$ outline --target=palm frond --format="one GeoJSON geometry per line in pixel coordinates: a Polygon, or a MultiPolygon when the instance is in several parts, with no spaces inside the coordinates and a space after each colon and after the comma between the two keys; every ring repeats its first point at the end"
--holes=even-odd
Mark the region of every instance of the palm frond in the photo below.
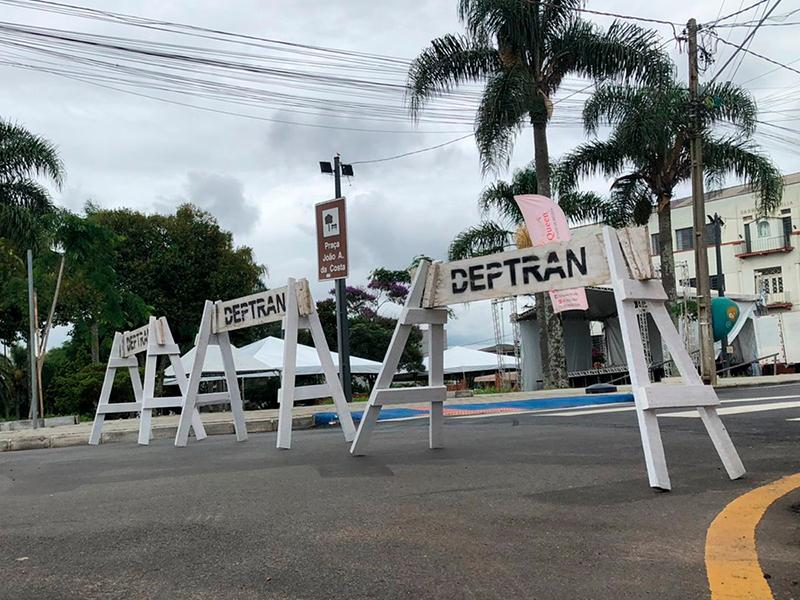
{"type": "Polygon", "coordinates": [[[448,250],[448,260],[454,260],[502,252],[509,243],[512,232],[505,229],[497,223],[490,221],[485,221],[476,226],[469,227],[458,234],[451,243],[448,250]]]}
{"type": "Polygon", "coordinates": [[[527,69],[519,65],[514,65],[490,77],[484,90],[475,120],[475,136],[481,158],[483,172],[501,169],[507,167],[512,153],[515,136],[524,124],[526,118],[536,104],[541,102],[541,98],[537,97],[535,83],[531,78],[527,69]]]}
{"type": "Polygon", "coordinates": [[[567,73],[574,73],[597,80],[621,78],[657,87],[669,81],[674,71],[672,63],[667,55],[660,48],[660,38],[655,31],[642,28],[635,24],[615,21],[604,33],[593,23],[577,18],[556,37],[552,38],[550,46],[551,66],[550,70],[553,84],[557,86],[567,73]]]}
{"type": "Polygon", "coordinates": [[[625,147],[619,144],[613,138],[607,141],[593,140],[580,145],[561,159],[558,164],[557,170],[558,174],[554,181],[557,183],[559,195],[565,194],[577,189],[578,180],[582,177],[597,174],[602,174],[606,176],[614,176],[623,171],[628,161],[627,151],[625,147]]]}
{"type": "Polygon", "coordinates": [[[54,181],[57,185],[61,184],[63,177],[63,167],[55,146],[45,139],[32,133],[20,126],[0,120],[0,179],[7,181],[20,178],[28,178],[35,175],[48,177],[54,181]]]}
{"type": "Polygon", "coordinates": [[[472,37],[448,34],[432,41],[430,46],[424,50],[410,65],[408,75],[408,86],[407,99],[412,117],[416,119],[427,101],[431,98],[444,93],[465,82],[482,80],[501,69],[501,62],[497,50],[493,48],[485,37],[472,37]]]}
{"type": "Polygon", "coordinates": [[[26,178],[10,181],[0,181],[0,205],[5,205],[16,206],[27,209],[32,212],[34,216],[41,215],[52,210],[53,206],[49,195],[46,189],[35,181],[26,178]]]}
{"type": "Polygon", "coordinates": [[[781,204],[784,186],[781,172],[771,159],[761,153],[753,142],[736,137],[716,138],[707,137],[703,142],[703,150],[704,170],[709,177],[718,178],[731,174],[744,181],[753,188],[757,195],[757,207],[760,214],[767,215],[781,204]]]}
{"type": "Polygon", "coordinates": [[[736,127],[745,136],[750,136],[755,132],[758,113],[755,99],[749,91],[733,82],[716,82],[702,87],[699,94],[701,102],[699,114],[704,125],[725,121],[736,127]]]}
{"type": "Polygon", "coordinates": [[[605,221],[615,227],[624,227],[632,224],[643,225],[647,223],[652,213],[653,204],[652,199],[652,193],[649,187],[638,174],[634,173],[617,178],[611,188],[611,195],[606,208],[605,221]]]}

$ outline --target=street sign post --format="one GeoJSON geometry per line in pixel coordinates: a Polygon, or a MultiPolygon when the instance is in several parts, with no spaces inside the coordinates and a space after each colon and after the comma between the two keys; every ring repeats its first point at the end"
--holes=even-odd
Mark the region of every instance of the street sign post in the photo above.
{"type": "Polygon", "coordinates": [[[315,205],[317,240],[318,264],[318,277],[320,281],[343,279],[348,276],[348,254],[345,198],[338,198],[324,202],[315,205]]]}

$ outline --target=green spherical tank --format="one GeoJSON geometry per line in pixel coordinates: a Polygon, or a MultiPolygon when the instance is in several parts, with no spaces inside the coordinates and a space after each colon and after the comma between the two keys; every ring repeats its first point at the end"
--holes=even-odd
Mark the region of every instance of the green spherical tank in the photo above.
{"type": "Polygon", "coordinates": [[[714,341],[719,341],[732,330],[740,315],[740,311],[736,303],[729,298],[725,297],[712,298],[711,305],[712,326],[714,341]]]}

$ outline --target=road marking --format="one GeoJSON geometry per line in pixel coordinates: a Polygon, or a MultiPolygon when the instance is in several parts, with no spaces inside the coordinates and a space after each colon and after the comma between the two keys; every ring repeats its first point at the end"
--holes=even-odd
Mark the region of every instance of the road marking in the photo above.
{"type": "MultiPolygon", "coordinates": [[[[745,406],[729,407],[722,407],[717,409],[718,415],[729,415],[753,413],[767,411],[796,408],[800,408],[800,400],[794,402],[772,403],[757,404],[745,406]]],[[[662,414],[658,416],[670,417],[693,418],[700,418],[698,411],[682,411],[662,414]]]]}
{"type": "MultiPolygon", "coordinates": [[[[635,411],[635,406],[628,403],[625,407],[600,408],[589,410],[573,410],[553,412],[543,415],[548,416],[569,417],[596,414],[600,414],[631,411],[635,411]]],[[[799,395],[795,395],[762,397],[738,398],[725,399],[721,400],[721,404],[754,402],[758,401],[788,399],[797,399],[799,395]]],[[[791,408],[795,405],[800,405],[800,402],[786,402],[788,403],[760,404],[751,405],[754,409],[740,412],[757,412],[760,410],[774,410],[780,407],[791,408]],[[770,407],[775,405],[775,408],[768,408],[758,409],[758,407],[770,407]]],[[[661,416],[700,417],[696,410],[677,413],[670,413],[658,414],[661,416]]],[[[738,414],[736,407],[718,409],[719,414],[738,414]]]]}
{"type": "Polygon", "coordinates": [[[784,495],[800,487],[800,472],[753,490],[739,497],[725,507],[712,522],[707,533],[705,555],[708,581],[712,600],[773,600],[773,595],[758,561],[755,537],[756,528],[769,506],[784,495]]]}

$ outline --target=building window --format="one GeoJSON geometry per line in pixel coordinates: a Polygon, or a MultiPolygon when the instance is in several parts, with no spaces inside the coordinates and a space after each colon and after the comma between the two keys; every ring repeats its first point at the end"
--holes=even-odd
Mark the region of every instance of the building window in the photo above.
{"type": "Polygon", "coordinates": [[[784,286],[781,267],[772,267],[755,271],[755,281],[756,293],[762,297],[767,304],[774,302],[781,302],[785,301],[784,294],[784,286]]]}
{"type": "Polygon", "coordinates": [[[693,250],[693,230],[692,226],[687,228],[678,229],[675,231],[676,237],[676,251],[693,250]]]}
{"type": "Polygon", "coordinates": [[[660,241],[658,232],[651,235],[651,251],[652,255],[656,256],[660,255],[661,248],[660,241]]]}
{"type": "Polygon", "coordinates": [[[757,226],[758,238],[765,238],[770,237],[770,224],[767,220],[763,220],[758,222],[757,226]]]}

